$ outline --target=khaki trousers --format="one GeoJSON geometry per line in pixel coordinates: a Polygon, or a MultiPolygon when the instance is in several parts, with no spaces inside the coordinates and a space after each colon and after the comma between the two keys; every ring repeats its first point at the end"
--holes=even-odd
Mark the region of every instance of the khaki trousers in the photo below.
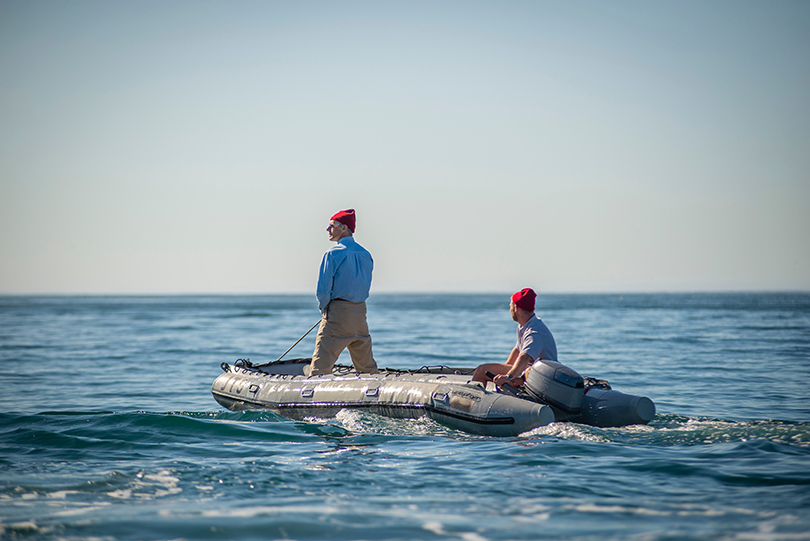
{"type": "Polygon", "coordinates": [[[367,323],[365,302],[357,303],[340,300],[333,300],[329,304],[321,321],[317,336],[315,349],[310,367],[310,375],[331,374],[333,367],[342,351],[348,348],[354,367],[358,373],[377,373],[378,369],[372,353],[372,344],[367,323]]]}

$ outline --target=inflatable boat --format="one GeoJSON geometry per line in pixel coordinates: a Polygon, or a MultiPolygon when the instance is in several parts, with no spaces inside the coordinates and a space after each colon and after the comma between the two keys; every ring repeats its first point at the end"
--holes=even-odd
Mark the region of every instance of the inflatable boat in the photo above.
{"type": "Polygon", "coordinates": [[[607,381],[581,376],[570,368],[554,361],[538,361],[530,368],[522,389],[506,385],[497,389],[491,382],[486,385],[470,381],[475,368],[454,368],[445,366],[425,367],[415,370],[381,369],[377,374],[358,374],[350,366],[336,365],[330,375],[308,376],[310,359],[294,359],[255,365],[245,358],[232,364],[222,363],[223,373],[213,381],[212,394],[219,404],[234,411],[267,409],[296,420],[318,417],[333,417],[342,409],[356,409],[395,418],[414,418],[426,416],[446,426],[475,434],[494,436],[514,436],[554,422],[572,422],[602,427],[615,427],[649,423],[655,415],[655,406],[649,398],[624,394],[612,389],[607,381]]]}

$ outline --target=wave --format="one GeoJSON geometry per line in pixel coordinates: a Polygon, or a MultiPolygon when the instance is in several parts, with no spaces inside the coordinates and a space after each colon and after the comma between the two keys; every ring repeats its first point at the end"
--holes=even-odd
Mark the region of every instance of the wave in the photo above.
{"type": "MultiPolygon", "coordinates": [[[[99,453],[136,454],[149,455],[169,446],[184,446],[184,452],[211,455],[230,454],[223,447],[265,445],[322,441],[323,438],[378,435],[385,437],[420,438],[438,438],[462,441],[500,439],[481,436],[474,436],[445,427],[429,419],[394,419],[363,412],[343,410],[334,418],[292,421],[270,411],[162,412],[44,412],[37,414],[18,414],[0,413],[0,446],[3,456],[43,456],[69,453],[73,457],[95,456],[99,453]]],[[[703,447],[721,444],[743,444],[740,448],[758,452],[795,453],[806,454],[810,449],[810,423],[768,420],[738,421],[667,414],[657,416],[650,424],[618,428],[601,428],[570,423],[555,423],[534,430],[513,439],[524,443],[534,441],[576,441],[655,447],[703,447]]]]}

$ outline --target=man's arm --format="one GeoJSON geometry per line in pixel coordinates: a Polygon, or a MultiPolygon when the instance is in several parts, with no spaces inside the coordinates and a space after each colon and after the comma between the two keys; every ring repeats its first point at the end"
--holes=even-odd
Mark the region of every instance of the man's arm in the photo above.
{"type": "Polygon", "coordinates": [[[331,295],[332,291],[335,266],[329,251],[323,257],[319,272],[319,277],[316,291],[316,295],[319,302],[319,310],[323,313],[331,300],[331,295]]]}
{"type": "Polygon", "coordinates": [[[517,347],[515,347],[510,353],[510,354],[508,358],[505,363],[506,364],[512,366],[518,358],[520,352],[519,351],[517,347]]]}
{"type": "Polygon", "coordinates": [[[493,380],[494,383],[499,386],[504,384],[510,382],[510,378],[519,378],[523,373],[533,362],[533,360],[531,356],[527,354],[520,354],[516,347],[510,355],[509,359],[506,363],[512,366],[507,374],[497,375],[493,380]]]}
{"type": "Polygon", "coordinates": [[[515,378],[519,377],[531,366],[533,362],[533,358],[529,355],[524,353],[519,355],[512,369],[510,370],[509,375],[511,375],[515,378]]]}

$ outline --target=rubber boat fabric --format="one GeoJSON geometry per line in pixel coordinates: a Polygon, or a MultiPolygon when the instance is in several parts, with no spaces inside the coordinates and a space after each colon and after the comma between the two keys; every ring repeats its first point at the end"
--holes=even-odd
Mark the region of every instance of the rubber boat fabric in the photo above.
{"type": "Polygon", "coordinates": [[[234,411],[269,409],[291,419],[333,417],[342,409],[356,409],[395,418],[415,418],[427,416],[444,425],[470,433],[493,436],[514,436],[554,422],[572,422],[602,427],[614,427],[649,423],[655,415],[655,406],[649,398],[630,395],[613,390],[607,381],[581,376],[569,367],[553,361],[537,361],[529,372],[523,389],[498,389],[491,382],[486,386],[470,380],[475,368],[454,368],[445,366],[423,367],[417,370],[382,369],[376,374],[358,374],[350,366],[336,365],[330,375],[308,376],[310,359],[294,359],[255,365],[246,359],[239,359],[234,364],[222,363],[223,372],[212,384],[213,397],[223,406],[234,411]]]}

